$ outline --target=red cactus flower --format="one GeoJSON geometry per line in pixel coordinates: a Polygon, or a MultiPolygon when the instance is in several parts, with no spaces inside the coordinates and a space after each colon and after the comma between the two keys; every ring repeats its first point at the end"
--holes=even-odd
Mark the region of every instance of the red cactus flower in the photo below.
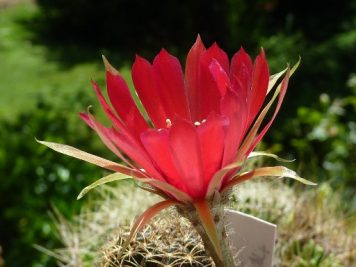
{"type": "Polygon", "coordinates": [[[80,196],[95,186],[106,182],[130,177],[150,185],[155,193],[162,195],[168,200],[158,203],[141,216],[134,227],[133,233],[158,211],[170,205],[183,204],[191,204],[195,207],[209,237],[220,257],[222,255],[209,206],[215,192],[223,193],[234,185],[256,176],[285,176],[307,183],[292,171],[282,166],[259,168],[246,173],[240,173],[241,166],[249,157],[262,155],[276,157],[262,152],[252,152],[271,125],[280,108],[287,89],[289,78],[297,66],[292,69],[287,69],[270,77],[268,65],[263,49],[253,63],[248,54],[241,48],[232,58],[230,63],[227,54],[215,44],[206,49],[199,36],[188,54],[184,74],[177,58],[163,50],[155,57],[152,64],[138,55],[132,67],[132,79],[138,96],[146,113],[140,111],[135,102],[126,83],[118,71],[111,66],[105,58],[107,91],[111,106],[107,102],[97,84],[93,82],[93,87],[106,114],[112,123],[111,127],[104,127],[89,112],[81,114],[82,119],[97,133],[105,145],[121,159],[125,164],[114,163],[67,146],[46,142],[42,143],[60,152],[85,160],[116,172],[99,180],[84,190],[80,196]],[[262,121],[276,99],[277,104],[270,120],[261,128],[262,121]],[[263,107],[267,94],[271,94],[269,102],[263,107]]]}

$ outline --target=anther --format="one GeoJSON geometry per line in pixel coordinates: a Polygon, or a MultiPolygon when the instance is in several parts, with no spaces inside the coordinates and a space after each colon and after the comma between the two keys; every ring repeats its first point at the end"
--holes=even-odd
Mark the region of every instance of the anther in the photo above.
{"type": "Polygon", "coordinates": [[[167,118],[166,120],[166,124],[167,128],[169,128],[173,125],[172,124],[171,120],[167,118]]]}

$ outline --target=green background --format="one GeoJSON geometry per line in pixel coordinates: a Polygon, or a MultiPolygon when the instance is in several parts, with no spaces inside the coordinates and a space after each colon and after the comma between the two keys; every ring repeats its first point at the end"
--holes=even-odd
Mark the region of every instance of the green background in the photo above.
{"type": "Polygon", "coordinates": [[[231,55],[242,45],[252,56],[257,54],[261,46],[265,49],[272,72],[280,71],[288,63],[293,64],[302,56],[302,64],[292,80],[281,112],[261,147],[279,155],[298,159],[290,165],[302,176],[318,182],[327,181],[335,192],[342,192],[346,214],[355,215],[356,160],[356,1],[304,1],[260,0],[190,1],[186,0],[158,1],[123,0],[117,1],[71,0],[56,0],[20,1],[0,0],[0,243],[7,266],[54,266],[54,260],[34,249],[32,244],[40,244],[49,248],[58,246],[49,212],[56,206],[67,218],[78,212],[84,201],[76,201],[76,196],[83,186],[103,175],[103,171],[96,167],[49,151],[35,142],[35,138],[70,144],[107,158],[115,159],[100,143],[95,135],[80,120],[77,114],[91,104],[101,117],[99,106],[90,87],[91,77],[104,86],[104,73],[100,54],[105,54],[131,84],[130,67],[136,53],[152,59],[162,46],[183,60],[186,53],[199,33],[207,45],[215,41],[231,55]]]}

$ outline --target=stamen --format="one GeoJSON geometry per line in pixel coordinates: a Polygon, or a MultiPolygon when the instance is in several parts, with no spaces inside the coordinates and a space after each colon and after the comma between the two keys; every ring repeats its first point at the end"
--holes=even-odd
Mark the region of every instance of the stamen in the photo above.
{"type": "Polygon", "coordinates": [[[172,124],[171,120],[167,118],[166,120],[166,124],[167,128],[169,128],[173,125],[172,124]]]}
{"type": "Polygon", "coordinates": [[[200,126],[198,125],[202,124],[198,121],[194,122],[195,127],[196,126],[200,126]]]}

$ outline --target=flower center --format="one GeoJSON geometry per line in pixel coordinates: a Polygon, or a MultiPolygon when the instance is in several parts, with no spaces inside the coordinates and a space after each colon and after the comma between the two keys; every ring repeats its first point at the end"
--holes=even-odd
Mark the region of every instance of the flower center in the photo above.
{"type": "MultiPolygon", "coordinates": [[[[203,121],[196,121],[195,120],[194,125],[197,127],[206,122],[206,119],[201,120],[203,121]]],[[[168,118],[167,118],[165,122],[166,122],[166,126],[167,128],[171,128],[172,124],[171,120],[168,118]]],[[[159,129],[157,130],[161,130],[163,129],[159,129]]]]}

